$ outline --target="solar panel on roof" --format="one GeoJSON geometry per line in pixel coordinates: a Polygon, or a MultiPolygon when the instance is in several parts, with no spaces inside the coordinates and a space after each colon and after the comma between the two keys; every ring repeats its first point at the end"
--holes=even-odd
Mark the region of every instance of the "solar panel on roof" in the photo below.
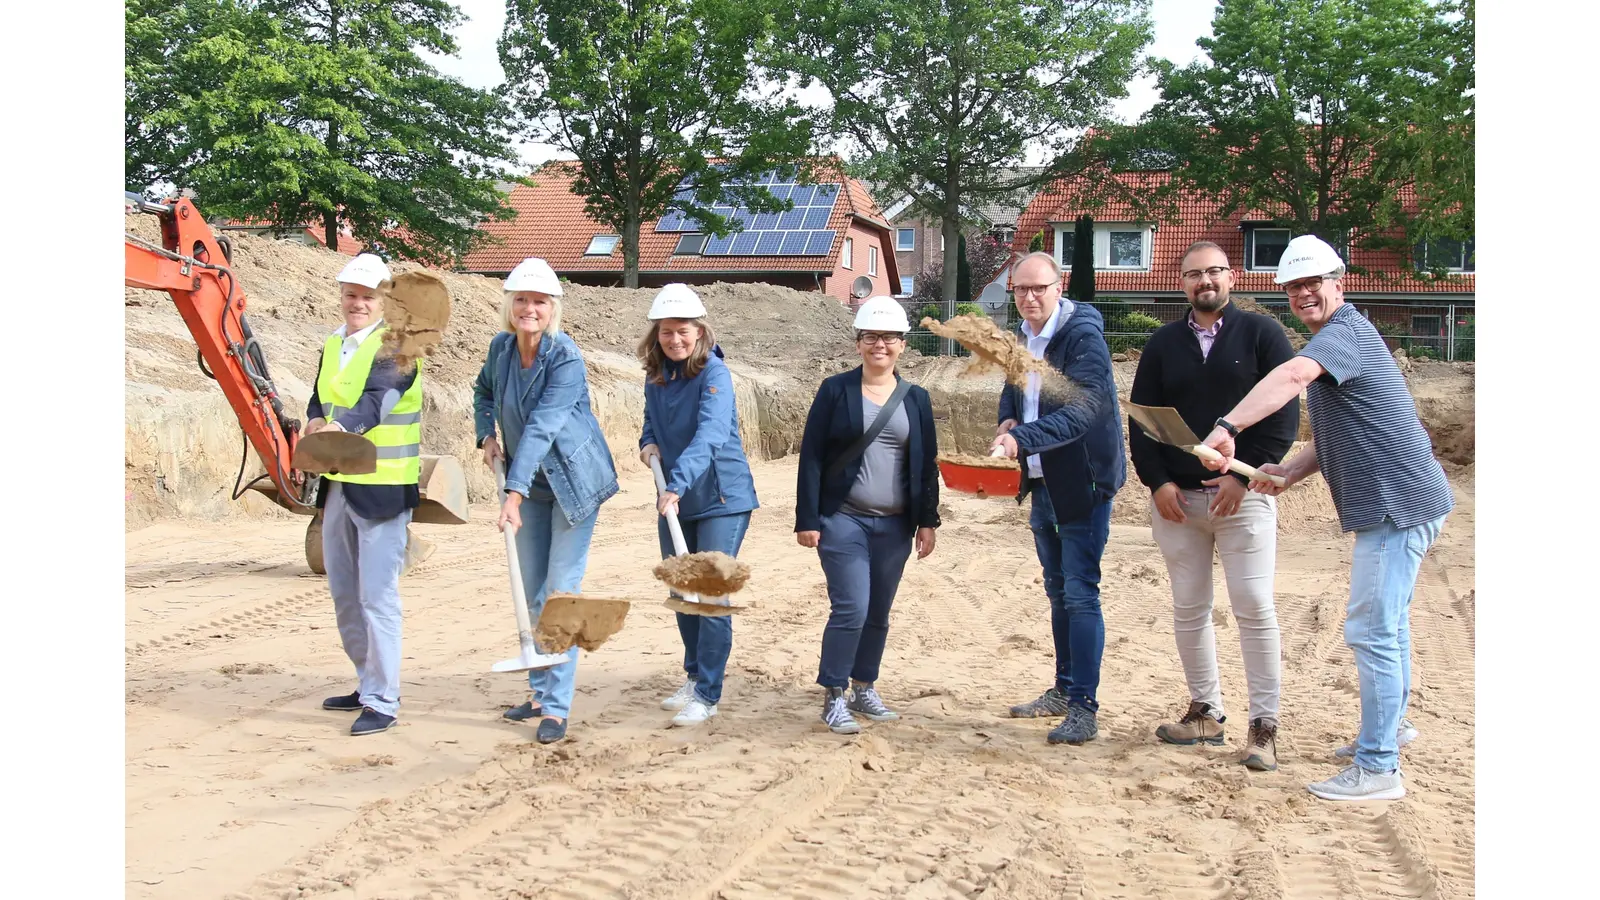
{"type": "MultiPolygon", "coordinates": [[[[797,183],[793,169],[780,169],[763,173],[746,183],[765,188],[775,199],[792,201],[792,208],[786,211],[757,213],[744,206],[718,204],[711,207],[711,212],[724,218],[735,231],[727,237],[706,239],[701,255],[827,255],[831,250],[836,232],[827,229],[840,184],[804,185],[797,183]]],[[[657,232],[695,232],[705,230],[706,225],[682,210],[674,209],[663,215],[656,225],[657,232]]],[[[677,203],[693,203],[695,191],[686,187],[677,192],[674,199],[677,203]]]]}
{"type": "Polygon", "coordinates": [[[810,232],[802,231],[782,231],[783,239],[779,253],[783,255],[804,255],[810,232]]]}
{"type": "Polygon", "coordinates": [[[806,210],[801,227],[808,230],[813,230],[825,228],[832,211],[830,207],[812,207],[806,210]]]}
{"type": "Polygon", "coordinates": [[[747,231],[736,235],[729,255],[750,255],[755,247],[757,239],[756,233],[747,231]]]}
{"type": "Polygon", "coordinates": [[[809,236],[806,248],[805,255],[827,255],[831,248],[835,234],[833,230],[808,231],[809,236]]]}
{"type": "Polygon", "coordinates": [[[782,230],[788,231],[803,227],[803,223],[806,211],[805,209],[795,209],[783,213],[780,215],[777,227],[782,230]]]}
{"type": "Polygon", "coordinates": [[[703,255],[727,255],[734,241],[734,235],[729,235],[725,237],[711,237],[703,251],[703,255]]]}
{"type": "Polygon", "coordinates": [[[757,233],[759,238],[754,252],[758,255],[777,255],[780,251],[784,233],[777,231],[765,231],[757,233]]]}
{"type": "Polygon", "coordinates": [[[756,213],[751,227],[754,230],[768,230],[778,227],[778,222],[780,217],[778,213],[768,213],[756,213]]]}

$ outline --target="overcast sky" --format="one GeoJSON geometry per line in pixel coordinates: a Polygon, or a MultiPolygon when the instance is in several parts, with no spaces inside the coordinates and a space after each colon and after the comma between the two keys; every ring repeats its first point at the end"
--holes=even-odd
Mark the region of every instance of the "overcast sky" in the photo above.
{"type": "MultiPolygon", "coordinates": [[[[432,61],[443,73],[457,77],[471,86],[490,89],[505,80],[498,61],[496,46],[505,20],[505,0],[453,0],[468,19],[457,31],[456,37],[460,50],[458,57],[433,57],[432,61]]],[[[1154,40],[1147,50],[1151,55],[1170,59],[1180,64],[1192,61],[1199,53],[1195,40],[1209,33],[1215,6],[1214,0],[1152,0],[1152,15],[1155,26],[1154,40]]],[[[1116,113],[1125,121],[1131,121],[1159,100],[1152,78],[1130,84],[1130,96],[1115,104],[1116,113]]],[[[531,167],[561,154],[548,145],[529,143],[522,146],[522,159],[531,167]]],[[[817,96],[806,95],[801,98],[808,102],[824,101],[827,95],[819,88],[812,88],[817,96]]]]}

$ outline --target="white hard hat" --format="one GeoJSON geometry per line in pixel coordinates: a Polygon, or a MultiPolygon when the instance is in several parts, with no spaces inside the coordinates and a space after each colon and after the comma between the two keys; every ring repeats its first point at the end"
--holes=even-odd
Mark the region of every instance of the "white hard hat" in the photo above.
{"type": "Polygon", "coordinates": [[[1302,235],[1292,239],[1282,253],[1275,278],[1275,283],[1280,285],[1300,279],[1317,276],[1341,277],[1345,271],[1345,264],[1333,247],[1314,235],[1302,235]]]}
{"type": "Polygon", "coordinates": [[[871,297],[862,303],[857,312],[854,322],[854,328],[859,331],[898,332],[903,334],[910,330],[909,320],[901,304],[889,296],[880,295],[871,297]]]}
{"type": "Polygon", "coordinates": [[[341,270],[336,279],[337,282],[355,284],[374,289],[378,288],[382,283],[391,279],[390,271],[381,258],[374,254],[364,253],[355,257],[341,270]]]}
{"type": "Polygon", "coordinates": [[[679,283],[671,283],[662,287],[655,297],[647,315],[648,320],[653,321],[664,319],[696,319],[705,317],[707,313],[702,301],[689,286],[679,283]]]}
{"type": "Polygon", "coordinates": [[[554,296],[561,296],[563,292],[560,281],[548,263],[541,258],[527,258],[513,269],[504,281],[504,290],[512,292],[536,292],[554,296]]]}

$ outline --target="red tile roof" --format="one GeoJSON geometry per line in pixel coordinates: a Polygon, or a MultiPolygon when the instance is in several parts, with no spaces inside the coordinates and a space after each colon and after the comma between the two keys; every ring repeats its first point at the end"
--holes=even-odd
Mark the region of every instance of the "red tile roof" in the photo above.
{"type": "MultiPolygon", "coordinates": [[[[507,201],[518,214],[514,219],[485,223],[480,227],[492,240],[463,259],[464,271],[486,274],[505,274],[527,257],[542,257],[560,274],[623,271],[623,255],[620,243],[608,256],[586,256],[584,252],[595,235],[615,234],[613,229],[590,218],[584,211],[584,199],[570,190],[576,174],[573,162],[547,162],[531,176],[533,186],[517,185],[507,201]]],[[[852,222],[879,232],[886,240],[891,233],[883,215],[861,182],[846,176],[837,166],[823,165],[821,177],[836,177],[844,184],[826,227],[837,232],[829,253],[824,256],[674,256],[680,232],[656,232],[656,221],[646,222],[641,229],[639,256],[641,273],[699,272],[832,272],[838,268],[842,239],[852,222]]],[[[891,252],[882,255],[891,284],[898,284],[898,273],[891,252]]]]}
{"type": "MultiPolygon", "coordinates": [[[[1244,261],[1245,240],[1241,222],[1267,220],[1273,217],[1263,210],[1249,210],[1222,220],[1218,203],[1195,195],[1179,200],[1177,219],[1159,221],[1152,237],[1151,267],[1148,272],[1095,270],[1096,294],[1182,292],[1177,275],[1183,253],[1194,241],[1209,240],[1221,246],[1235,269],[1235,293],[1282,293],[1282,288],[1273,282],[1273,272],[1247,272],[1244,261]]],[[[1054,225],[1073,223],[1079,215],[1090,214],[1096,222],[1134,221],[1138,218],[1128,202],[1111,201],[1094,208],[1083,202],[1084,182],[1071,179],[1052,183],[1034,197],[1019,219],[1012,249],[1024,254],[1035,233],[1045,231],[1045,250],[1053,249],[1054,225]]],[[[1342,283],[1346,293],[1407,294],[1473,293],[1475,279],[1472,273],[1436,278],[1408,267],[1394,251],[1355,248],[1351,262],[1376,274],[1348,274],[1342,283]]],[[[1141,172],[1116,175],[1123,185],[1136,188],[1160,186],[1168,180],[1167,173],[1141,172]]],[[[1414,193],[1402,192],[1402,202],[1415,203],[1414,193]]]]}

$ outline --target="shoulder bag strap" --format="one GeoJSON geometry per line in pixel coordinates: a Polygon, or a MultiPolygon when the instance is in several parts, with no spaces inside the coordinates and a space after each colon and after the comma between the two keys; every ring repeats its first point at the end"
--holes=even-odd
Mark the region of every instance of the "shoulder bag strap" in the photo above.
{"type": "MultiPolygon", "coordinates": [[[[830,479],[836,476],[849,464],[859,457],[888,424],[893,414],[902,402],[911,385],[909,380],[902,378],[893,392],[880,409],[874,420],[859,439],[841,456],[832,463],[827,470],[825,477],[830,479]]],[[[858,398],[851,398],[851,402],[858,402],[858,398]]]]}

